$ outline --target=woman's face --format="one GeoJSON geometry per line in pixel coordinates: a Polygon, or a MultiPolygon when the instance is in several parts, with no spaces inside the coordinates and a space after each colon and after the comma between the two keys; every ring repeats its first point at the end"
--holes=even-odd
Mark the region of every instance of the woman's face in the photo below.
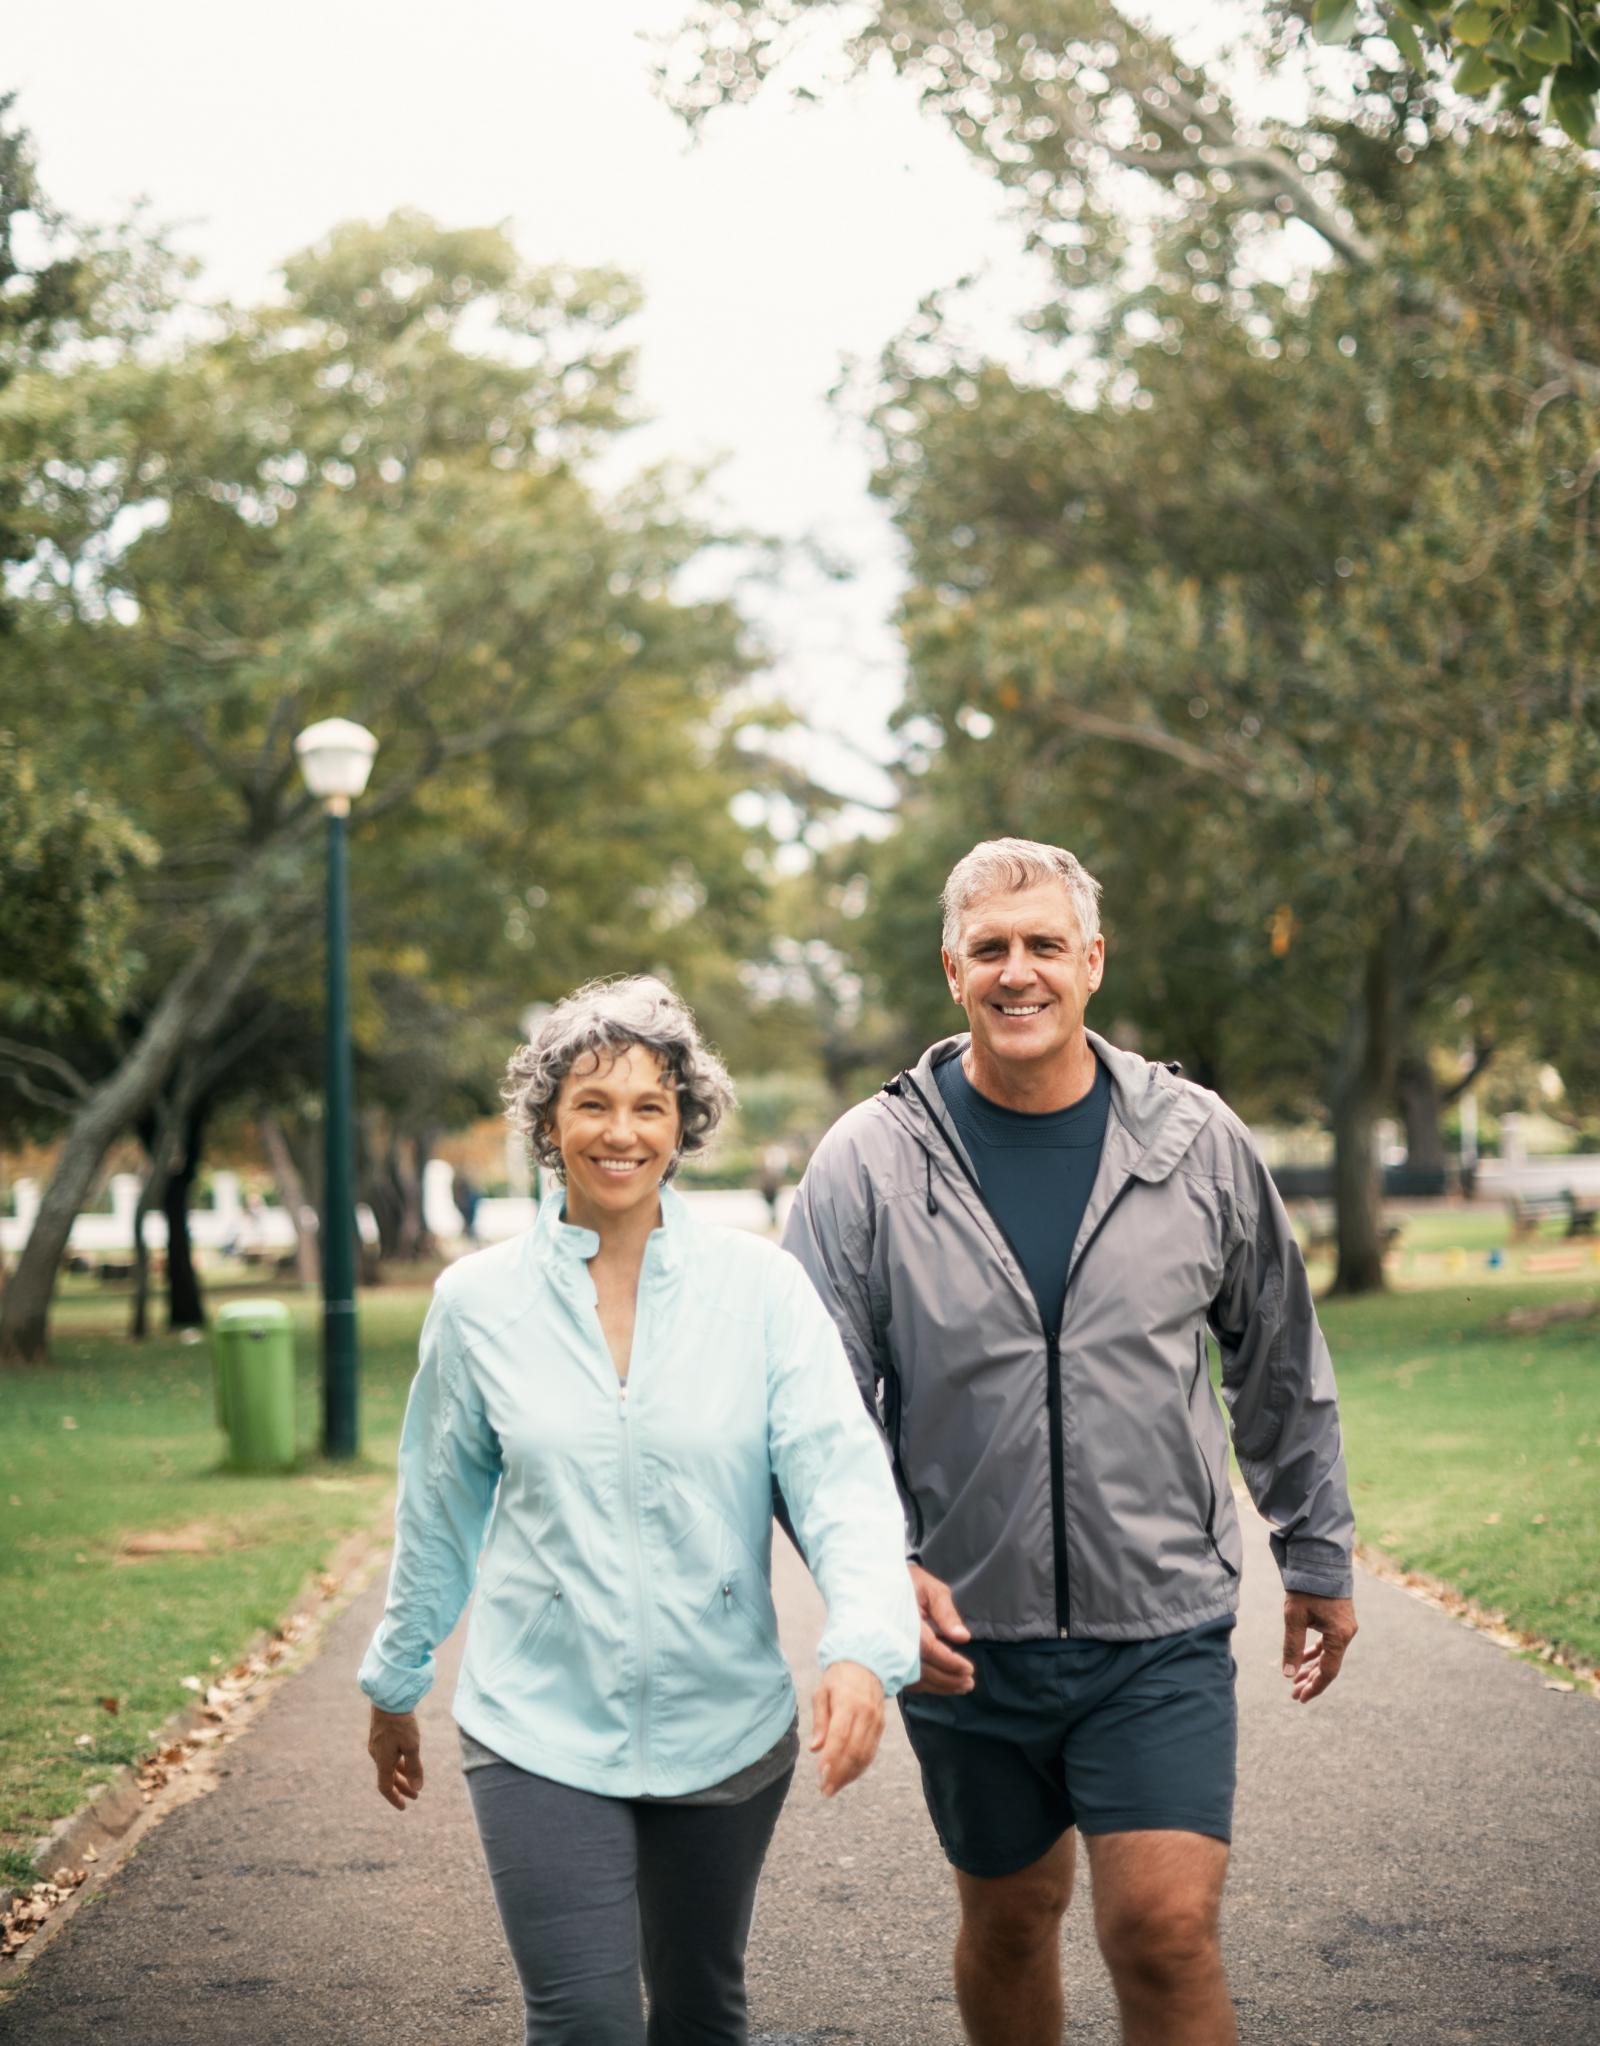
{"type": "Polygon", "coordinates": [[[564,1079],[550,1115],[567,1182],[567,1219],[576,1226],[593,1227],[636,1211],[642,1202],[655,1206],[661,1181],[676,1151],[681,1129],[676,1089],[655,1053],[635,1043],[616,1053],[582,1054],[564,1079]]]}

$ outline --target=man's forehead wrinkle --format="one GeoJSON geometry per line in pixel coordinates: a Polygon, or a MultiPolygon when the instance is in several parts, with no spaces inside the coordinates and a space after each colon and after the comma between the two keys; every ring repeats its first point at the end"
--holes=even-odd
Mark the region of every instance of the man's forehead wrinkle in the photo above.
{"type": "Polygon", "coordinates": [[[1069,942],[1076,936],[1076,925],[1069,912],[1061,921],[1023,926],[1015,919],[997,917],[993,922],[979,921],[965,933],[964,944],[970,949],[984,942],[1021,936],[1028,944],[1044,940],[1069,942]]]}

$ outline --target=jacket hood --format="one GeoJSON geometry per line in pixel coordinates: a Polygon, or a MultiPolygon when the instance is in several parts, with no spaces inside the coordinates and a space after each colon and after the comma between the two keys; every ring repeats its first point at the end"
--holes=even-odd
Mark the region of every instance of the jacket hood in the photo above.
{"type": "MultiPolygon", "coordinates": [[[[1165,1180],[1209,1121],[1218,1104],[1216,1096],[1184,1080],[1172,1069],[1114,1046],[1091,1030],[1085,1035],[1107,1072],[1111,1093],[1111,1111],[1137,1148],[1128,1168],[1135,1177],[1152,1182],[1165,1180]]],[[[965,1156],[934,1076],[936,1067],[967,1049],[971,1034],[961,1033],[932,1044],[910,1071],[887,1085],[878,1098],[919,1123],[930,1113],[965,1156]],[[908,1078],[915,1085],[915,1094],[903,1084],[908,1078]]]]}

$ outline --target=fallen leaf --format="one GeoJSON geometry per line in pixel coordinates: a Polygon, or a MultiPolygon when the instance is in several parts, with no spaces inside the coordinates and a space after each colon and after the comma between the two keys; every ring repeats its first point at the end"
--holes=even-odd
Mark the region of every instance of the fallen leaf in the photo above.
{"type": "Polygon", "coordinates": [[[86,1863],[92,1864],[98,1862],[99,1857],[97,1849],[91,1845],[83,1849],[83,1857],[86,1863]]]}
{"type": "Polygon", "coordinates": [[[98,1700],[101,1709],[112,1715],[120,1713],[120,1700],[114,1696],[102,1696],[98,1700]]]}
{"type": "Polygon", "coordinates": [[[94,1737],[89,1734],[82,1734],[74,1738],[74,1745],[81,1748],[92,1747],[94,1743],[94,1737]]]}
{"type": "Polygon", "coordinates": [[[1492,1526],[1500,1523],[1501,1515],[1498,1511],[1484,1516],[1483,1524],[1492,1526]]]}
{"type": "Polygon", "coordinates": [[[77,1430],[78,1424],[76,1419],[70,1416],[63,1416],[61,1424],[64,1430],[77,1430]]]}
{"type": "Polygon", "coordinates": [[[1572,1692],[1576,1688],[1573,1682],[1556,1679],[1547,1679],[1544,1684],[1544,1689],[1561,1692],[1572,1692]]]}
{"type": "Polygon", "coordinates": [[[179,1680],[181,1687],[198,1693],[205,1689],[198,1675],[186,1675],[179,1680]]]}

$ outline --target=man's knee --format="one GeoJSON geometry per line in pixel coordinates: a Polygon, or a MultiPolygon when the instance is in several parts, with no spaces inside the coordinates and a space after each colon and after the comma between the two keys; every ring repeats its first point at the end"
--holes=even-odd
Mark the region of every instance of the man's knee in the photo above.
{"type": "Polygon", "coordinates": [[[1013,1876],[994,1879],[960,1878],[961,1936],[989,1964],[997,1966],[1021,1965],[1036,1957],[1041,1948],[1054,1949],[1073,1888],[1071,1854],[1053,1854],[1040,1863],[1013,1876]]]}
{"type": "Polygon", "coordinates": [[[1216,1901],[1207,1894],[1127,1897],[1097,1915],[1097,1937],[1106,1962],[1116,1979],[1163,1991],[1176,1987],[1216,1964],[1219,1956],[1219,1914],[1216,1901]]]}

